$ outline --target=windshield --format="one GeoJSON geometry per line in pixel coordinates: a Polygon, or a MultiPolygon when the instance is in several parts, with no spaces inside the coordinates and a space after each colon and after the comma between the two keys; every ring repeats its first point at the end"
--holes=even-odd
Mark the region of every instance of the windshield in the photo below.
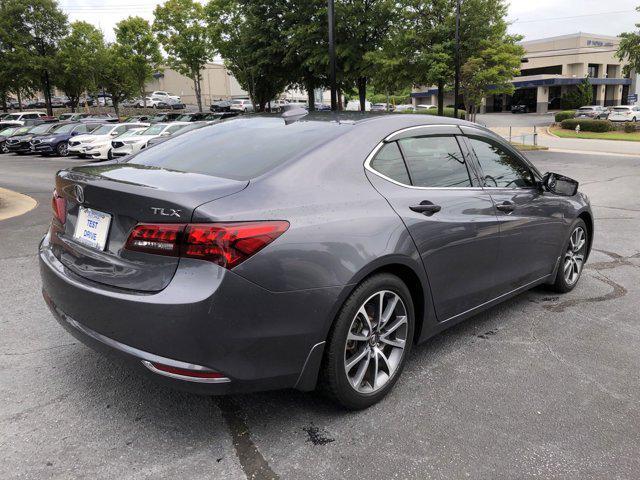
{"type": "Polygon", "coordinates": [[[45,133],[49,131],[52,127],[52,125],[50,124],[44,124],[32,128],[29,133],[38,134],[45,133]]]}
{"type": "Polygon", "coordinates": [[[191,115],[189,114],[183,114],[185,115],[181,115],[176,118],[176,121],[188,121],[191,119],[191,115]]]}
{"type": "Polygon", "coordinates": [[[302,121],[286,125],[281,118],[252,118],[250,119],[234,119],[209,126],[160,144],[151,149],[145,150],[131,159],[131,163],[187,172],[197,173],[238,180],[247,180],[256,177],[345,132],[351,126],[334,122],[302,121]]]}
{"type": "Polygon", "coordinates": [[[140,130],[134,129],[133,130],[129,130],[123,133],[116,138],[122,138],[134,136],[139,134],[145,130],[139,129],[140,130]]]}
{"type": "Polygon", "coordinates": [[[61,125],[54,129],[53,132],[58,133],[67,133],[72,132],[74,127],[75,127],[75,124],[64,124],[66,125],[61,125]]]}
{"type": "Polygon", "coordinates": [[[65,120],[72,118],[74,114],[70,114],[72,113],[68,114],[62,114],[58,117],[60,121],[65,120]]]}
{"type": "Polygon", "coordinates": [[[97,129],[92,132],[91,131],[92,135],[108,135],[114,129],[114,125],[102,125],[97,129]]]}
{"type": "Polygon", "coordinates": [[[626,107],[617,107],[613,109],[613,110],[617,112],[627,112],[631,110],[630,108],[626,107]]]}
{"type": "Polygon", "coordinates": [[[162,125],[158,124],[150,127],[145,130],[140,134],[145,135],[158,135],[163,132],[163,131],[166,127],[166,125],[162,125]]]}
{"type": "Polygon", "coordinates": [[[4,119],[4,121],[17,120],[19,119],[22,114],[8,114],[4,119]]]}
{"type": "Polygon", "coordinates": [[[0,135],[5,136],[9,135],[15,131],[16,130],[15,127],[11,127],[13,128],[7,128],[0,131],[0,135]]]}
{"type": "Polygon", "coordinates": [[[16,135],[21,135],[27,132],[28,132],[31,127],[23,127],[16,129],[13,134],[16,135]]]}
{"type": "Polygon", "coordinates": [[[595,109],[592,107],[582,107],[578,109],[580,110],[578,111],[590,111],[595,109]]]}

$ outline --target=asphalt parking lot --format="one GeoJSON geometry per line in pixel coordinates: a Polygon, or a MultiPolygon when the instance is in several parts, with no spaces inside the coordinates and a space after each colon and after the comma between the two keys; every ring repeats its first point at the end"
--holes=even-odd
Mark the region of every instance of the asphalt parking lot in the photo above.
{"type": "Polygon", "coordinates": [[[365,412],[342,412],[318,395],[284,391],[220,398],[199,397],[162,388],[79,344],[54,321],[41,298],[36,249],[50,219],[50,198],[55,170],[82,162],[78,160],[0,155],[0,186],[32,196],[39,205],[27,214],[0,222],[0,464],[0,479],[133,478],[243,479],[442,478],[637,478],[640,471],[640,249],[640,157],[534,152],[527,154],[541,170],[558,172],[577,178],[592,201],[597,231],[592,255],[577,289],[563,297],[538,288],[485,312],[415,348],[399,383],[385,400],[365,412]]]}

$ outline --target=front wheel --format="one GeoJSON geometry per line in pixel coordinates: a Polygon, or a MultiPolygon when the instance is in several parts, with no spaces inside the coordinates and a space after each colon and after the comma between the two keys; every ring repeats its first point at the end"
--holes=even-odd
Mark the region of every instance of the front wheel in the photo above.
{"type": "Polygon", "coordinates": [[[555,292],[564,293],[571,291],[577,284],[582,272],[587,255],[589,242],[588,233],[585,222],[581,219],[577,219],[574,223],[562,257],[560,265],[557,272],[555,280],[551,287],[555,292]]]}
{"type": "Polygon", "coordinates": [[[4,154],[8,153],[9,151],[5,141],[0,144],[0,152],[4,154]]]}
{"type": "Polygon", "coordinates": [[[61,142],[57,145],[56,150],[57,154],[61,157],[65,157],[68,156],[68,143],[66,142],[61,142]]]}
{"type": "Polygon", "coordinates": [[[367,408],[381,400],[393,387],[401,373],[411,348],[415,323],[414,310],[410,292],[405,284],[396,276],[389,274],[378,274],[363,281],[348,298],[339,313],[328,339],[321,372],[320,385],[331,398],[343,407],[354,410],[367,408]]]}

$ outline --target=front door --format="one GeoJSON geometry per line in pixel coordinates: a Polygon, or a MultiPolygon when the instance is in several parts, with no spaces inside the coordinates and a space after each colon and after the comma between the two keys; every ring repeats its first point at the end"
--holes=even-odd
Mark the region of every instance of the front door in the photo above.
{"type": "Polygon", "coordinates": [[[476,172],[469,163],[465,145],[460,146],[457,127],[421,127],[408,132],[410,136],[391,137],[369,162],[367,173],[373,185],[388,201],[404,222],[416,245],[426,271],[438,320],[445,321],[490,300],[493,292],[494,272],[498,256],[499,227],[491,196],[480,187],[476,172]]]}
{"type": "Polygon", "coordinates": [[[556,195],[542,190],[538,185],[539,175],[528,162],[507,146],[498,141],[479,132],[473,135],[474,129],[462,128],[469,133],[468,140],[472,151],[474,152],[485,188],[494,200],[500,225],[500,255],[496,273],[496,283],[499,293],[505,293],[540,279],[552,272],[559,256],[565,229],[563,204],[556,195]]]}

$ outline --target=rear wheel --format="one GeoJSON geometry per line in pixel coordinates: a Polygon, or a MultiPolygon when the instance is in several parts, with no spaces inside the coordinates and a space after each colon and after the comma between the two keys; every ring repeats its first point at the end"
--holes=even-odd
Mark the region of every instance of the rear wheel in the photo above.
{"type": "Polygon", "coordinates": [[[571,291],[577,284],[582,272],[588,249],[589,241],[586,225],[582,219],[578,219],[574,223],[562,257],[552,289],[560,293],[565,293],[571,291]]]}
{"type": "Polygon", "coordinates": [[[9,152],[8,148],[5,141],[0,144],[0,152],[4,154],[9,152]]]}
{"type": "Polygon", "coordinates": [[[320,384],[330,397],[345,408],[354,409],[366,408],[380,401],[393,387],[401,373],[410,350],[415,323],[413,305],[409,290],[399,278],[389,274],[378,274],[367,279],[358,286],[345,302],[336,320],[328,339],[321,374],[320,384]]]}

